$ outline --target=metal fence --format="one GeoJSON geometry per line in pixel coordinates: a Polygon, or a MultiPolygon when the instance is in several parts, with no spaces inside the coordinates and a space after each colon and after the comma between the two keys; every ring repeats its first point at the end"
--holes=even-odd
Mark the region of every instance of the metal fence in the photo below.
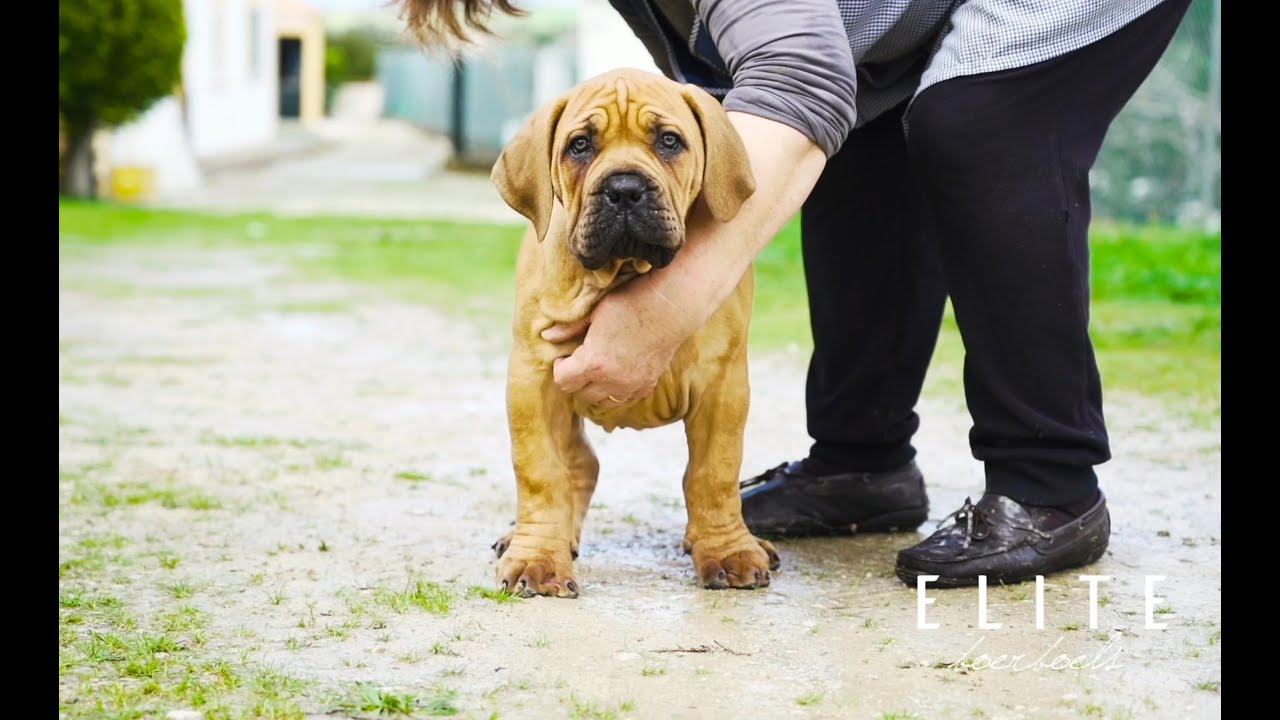
{"type": "Polygon", "coordinates": [[[429,55],[416,46],[395,46],[383,48],[377,58],[378,80],[386,90],[386,115],[407,120],[423,128],[451,136],[455,149],[455,161],[468,165],[487,166],[495,160],[515,129],[535,108],[546,93],[564,91],[575,79],[572,54],[565,45],[552,43],[548,45],[501,45],[463,56],[455,63],[446,58],[429,55]]]}

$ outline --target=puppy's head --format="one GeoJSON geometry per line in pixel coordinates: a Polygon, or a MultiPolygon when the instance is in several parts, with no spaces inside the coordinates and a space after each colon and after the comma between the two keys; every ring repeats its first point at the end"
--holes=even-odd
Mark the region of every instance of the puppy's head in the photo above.
{"type": "Polygon", "coordinates": [[[715,219],[730,221],[755,188],[744,145],[718,102],[701,89],[637,70],[620,70],[590,79],[537,111],[504,149],[491,175],[506,203],[532,221],[540,240],[544,238],[555,201],[566,208],[569,250],[587,270],[595,270],[632,259],[639,268],[667,266],[684,243],[685,221],[695,201],[701,196],[715,219]]]}

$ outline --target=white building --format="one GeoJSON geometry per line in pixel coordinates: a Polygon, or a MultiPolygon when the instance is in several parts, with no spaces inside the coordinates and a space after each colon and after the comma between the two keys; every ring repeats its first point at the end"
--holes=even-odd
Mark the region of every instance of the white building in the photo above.
{"type": "Polygon", "coordinates": [[[136,121],[104,134],[97,147],[99,187],[110,193],[112,168],[139,167],[150,169],[156,194],[190,189],[201,184],[200,163],[258,151],[276,140],[283,104],[289,106],[285,114],[310,119],[322,114],[323,72],[323,21],[302,0],[183,0],[187,34],[183,58],[180,94],[161,100],[136,121]],[[280,59],[283,55],[290,66],[282,78],[280,59]]]}
{"type": "Polygon", "coordinates": [[[279,81],[277,73],[276,10],[271,0],[184,0],[188,32],[183,61],[183,88],[191,147],[197,159],[204,159],[242,151],[267,144],[275,137],[278,123],[279,81]]]}

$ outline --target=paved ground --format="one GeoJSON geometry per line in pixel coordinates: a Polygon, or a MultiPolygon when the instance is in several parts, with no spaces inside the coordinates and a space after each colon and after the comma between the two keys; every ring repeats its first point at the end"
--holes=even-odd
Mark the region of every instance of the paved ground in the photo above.
{"type": "MultiPolygon", "coordinates": [[[[917,630],[916,592],[892,578],[892,556],[919,534],[781,542],[783,569],[764,592],[702,591],[679,545],[684,522],[679,480],[685,457],[679,428],[591,435],[604,467],[578,567],[582,598],[496,604],[473,589],[492,585],[491,544],[515,511],[503,402],[506,337],[501,323],[478,325],[438,309],[394,302],[367,288],[302,281],[280,250],[210,252],[108,247],[65,252],[60,266],[60,582],[65,597],[110,596],[145,632],[185,613],[204,622],[158,663],[196,657],[300,680],[295,707],[314,718],[361,715],[336,699],[365,683],[448,700],[461,716],[477,718],[930,718],[1219,717],[1221,713],[1220,430],[1189,421],[1177,408],[1117,393],[1108,407],[1116,459],[1099,469],[1115,518],[1111,551],[1087,573],[1106,575],[1091,628],[1089,588],[1072,574],[1049,578],[1042,629],[1037,629],[1034,586],[992,588],[988,598],[994,630],[979,629],[977,591],[933,591],[927,618],[941,629],[917,630]],[[1157,585],[1159,630],[1145,627],[1144,577],[1163,576],[1157,585]]],[[[303,212],[316,207],[378,214],[427,208],[431,180],[413,182],[405,156],[364,154],[357,143],[241,176],[227,172],[198,206],[303,212]],[[402,171],[392,203],[377,184],[342,180],[341,172],[374,165],[377,179],[402,171]]],[[[803,356],[754,356],[745,470],[753,472],[804,452],[803,356]]],[[[922,404],[921,457],[937,520],[980,489],[980,468],[966,450],[968,419],[961,400],[930,383],[922,404]]],[[[93,628],[63,620],[65,656],[90,658],[60,674],[60,702],[69,716],[100,717],[89,709],[107,691],[92,673],[93,628]]],[[[472,206],[450,205],[456,217],[485,206],[477,183],[472,206]]],[[[127,668],[122,687],[146,688],[127,668]]]]}
{"type": "Polygon", "coordinates": [[[284,215],[342,214],[387,217],[448,217],[466,220],[517,222],[522,218],[504,204],[485,173],[451,172],[444,169],[450,150],[447,138],[425,133],[402,121],[386,119],[369,122],[328,120],[307,129],[290,125],[280,142],[287,152],[275,160],[269,155],[248,156],[207,170],[205,188],[157,199],[156,206],[196,208],[221,211],[269,211],[284,215]]]}

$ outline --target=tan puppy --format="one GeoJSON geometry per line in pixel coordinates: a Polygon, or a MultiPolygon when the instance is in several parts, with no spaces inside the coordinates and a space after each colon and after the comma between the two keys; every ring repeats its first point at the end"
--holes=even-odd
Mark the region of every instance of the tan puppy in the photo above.
{"type": "Polygon", "coordinates": [[[603,295],[652,268],[668,265],[685,241],[685,219],[699,198],[717,221],[729,221],[755,189],[744,146],[718,102],[703,90],[638,70],[620,70],[590,79],[536,112],[504,150],[491,175],[505,201],[532,222],[521,247],[516,270],[517,294],[507,388],[508,418],[519,497],[516,528],[494,545],[499,557],[497,582],[511,593],[576,597],[580,588],[573,571],[582,525],[597,481],[599,464],[584,434],[584,417],[610,431],[618,427],[645,429],[684,420],[689,457],[683,483],[688,516],[684,542],[705,588],[766,587],[780,560],[771,545],[750,535],[741,516],[739,478],[749,398],[746,343],[754,288],[753,272],[746,272],[735,291],[707,324],[681,345],[652,395],[623,403],[591,404],[559,390],[553,381],[553,360],[569,354],[581,341],[553,345],[540,335],[554,323],[570,323],[586,318],[603,295]]]}

